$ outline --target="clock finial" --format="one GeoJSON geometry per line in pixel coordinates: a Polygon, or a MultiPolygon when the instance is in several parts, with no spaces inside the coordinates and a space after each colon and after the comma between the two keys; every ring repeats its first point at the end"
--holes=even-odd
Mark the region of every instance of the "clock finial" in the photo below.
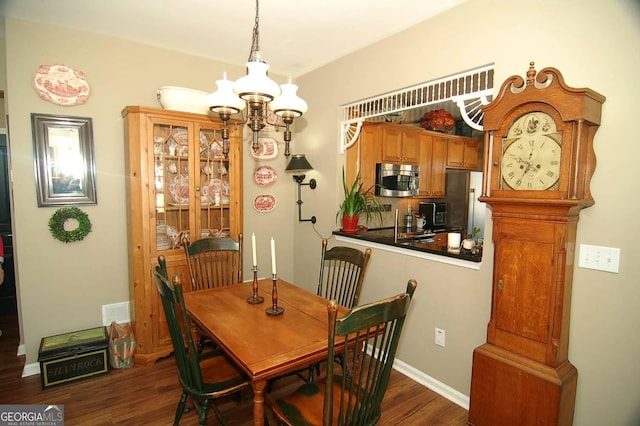
{"type": "Polygon", "coordinates": [[[527,77],[526,82],[527,85],[530,85],[534,84],[534,81],[536,73],[537,73],[534,67],[535,62],[531,61],[529,65],[530,65],[528,70],[526,74],[527,77]]]}

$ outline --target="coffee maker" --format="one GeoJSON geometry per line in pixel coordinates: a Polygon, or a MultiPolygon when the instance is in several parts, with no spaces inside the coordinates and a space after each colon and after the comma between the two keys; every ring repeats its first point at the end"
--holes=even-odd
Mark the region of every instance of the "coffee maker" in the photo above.
{"type": "Polygon", "coordinates": [[[446,224],[447,214],[447,203],[443,202],[420,202],[419,207],[419,215],[426,218],[425,229],[435,230],[439,228],[443,228],[446,224]]]}

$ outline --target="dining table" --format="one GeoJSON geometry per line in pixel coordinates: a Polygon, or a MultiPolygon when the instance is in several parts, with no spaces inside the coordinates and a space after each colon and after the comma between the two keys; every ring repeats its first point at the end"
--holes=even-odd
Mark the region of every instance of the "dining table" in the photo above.
{"type": "MultiPolygon", "coordinates": [[[[184,293],[185,306],[191,318],[244,372],[249,378],[253,391],[253,425],[264,425],[265,390],[269,380],[324,360],[328,357],[328,325],[327,300],[294,284],[279,279],[275,282],[271,279],[259,279],[257,283],[257,294],[265,299],[262,303],[249,303],[247,299],[253,296],[253,282],[248,282],[227,286],[184,293]],[[275,304],[284,311],[278,315],[269,315],[266,311],[275,304]]],[[[345,341],[337,340],[336,353],[344,349],[345,341]]],[[[342,308],[344,314],[348,309],[342,308]]]]}

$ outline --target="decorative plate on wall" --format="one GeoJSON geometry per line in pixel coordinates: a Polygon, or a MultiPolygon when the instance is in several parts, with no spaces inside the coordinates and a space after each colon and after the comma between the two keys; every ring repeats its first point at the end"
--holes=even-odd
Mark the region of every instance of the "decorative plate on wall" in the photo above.
{"type": "Polygon", "coordinates": [[[71,106],[84,104],[87,100],[90,94],[90,88],[89,83],[82,71],[63,65],[55,64],[57,65],[41,65],[33,77],[33,85],[41,98],[58,105],[67,106],[71,106]]]}
{"type": "Polygon", "coordinates": [[[273,185],[277,181],[278,175],[277,171],[273,167],[269,166],[261,166],[256,168],[253,175],[254,182],[261,187],[267,187],[273,185]]]}
{"type": "Polygon", "coordinates": [[[274,195],[268,194],[261,194],[256,196],[254,200],[254,207],[256,211],[261,212],[269,212],[273,211],[276,205],[276,199],[274,195]]]}
{"type": "Polygon", "coordinates": [[[262,137],[258,139],[258,147],[257,152],[253,150],[251,141],[249,144],[249,150],[253,158],[257,160],[270,160],[276,158],[278,154],[278,149],[277,142],[274,138],[268,137],[262,137]]]}

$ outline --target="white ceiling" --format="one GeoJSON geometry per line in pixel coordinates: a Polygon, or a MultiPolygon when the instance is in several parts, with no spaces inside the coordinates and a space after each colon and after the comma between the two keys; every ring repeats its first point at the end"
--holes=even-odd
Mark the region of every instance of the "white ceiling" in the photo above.
{"type": "MultiPolygon", "coordinates": [[[[243,66],[248,58],[255,15],[255,0],[0,0],[0,15],[79,29],[137,41],[243,66]]],[[[264,0],[259,4],[260,50],[263,59],[270,64],[272,73],[296,77],[318,68],[334,60],[405,29],[468,0],[264,0]]]]}

